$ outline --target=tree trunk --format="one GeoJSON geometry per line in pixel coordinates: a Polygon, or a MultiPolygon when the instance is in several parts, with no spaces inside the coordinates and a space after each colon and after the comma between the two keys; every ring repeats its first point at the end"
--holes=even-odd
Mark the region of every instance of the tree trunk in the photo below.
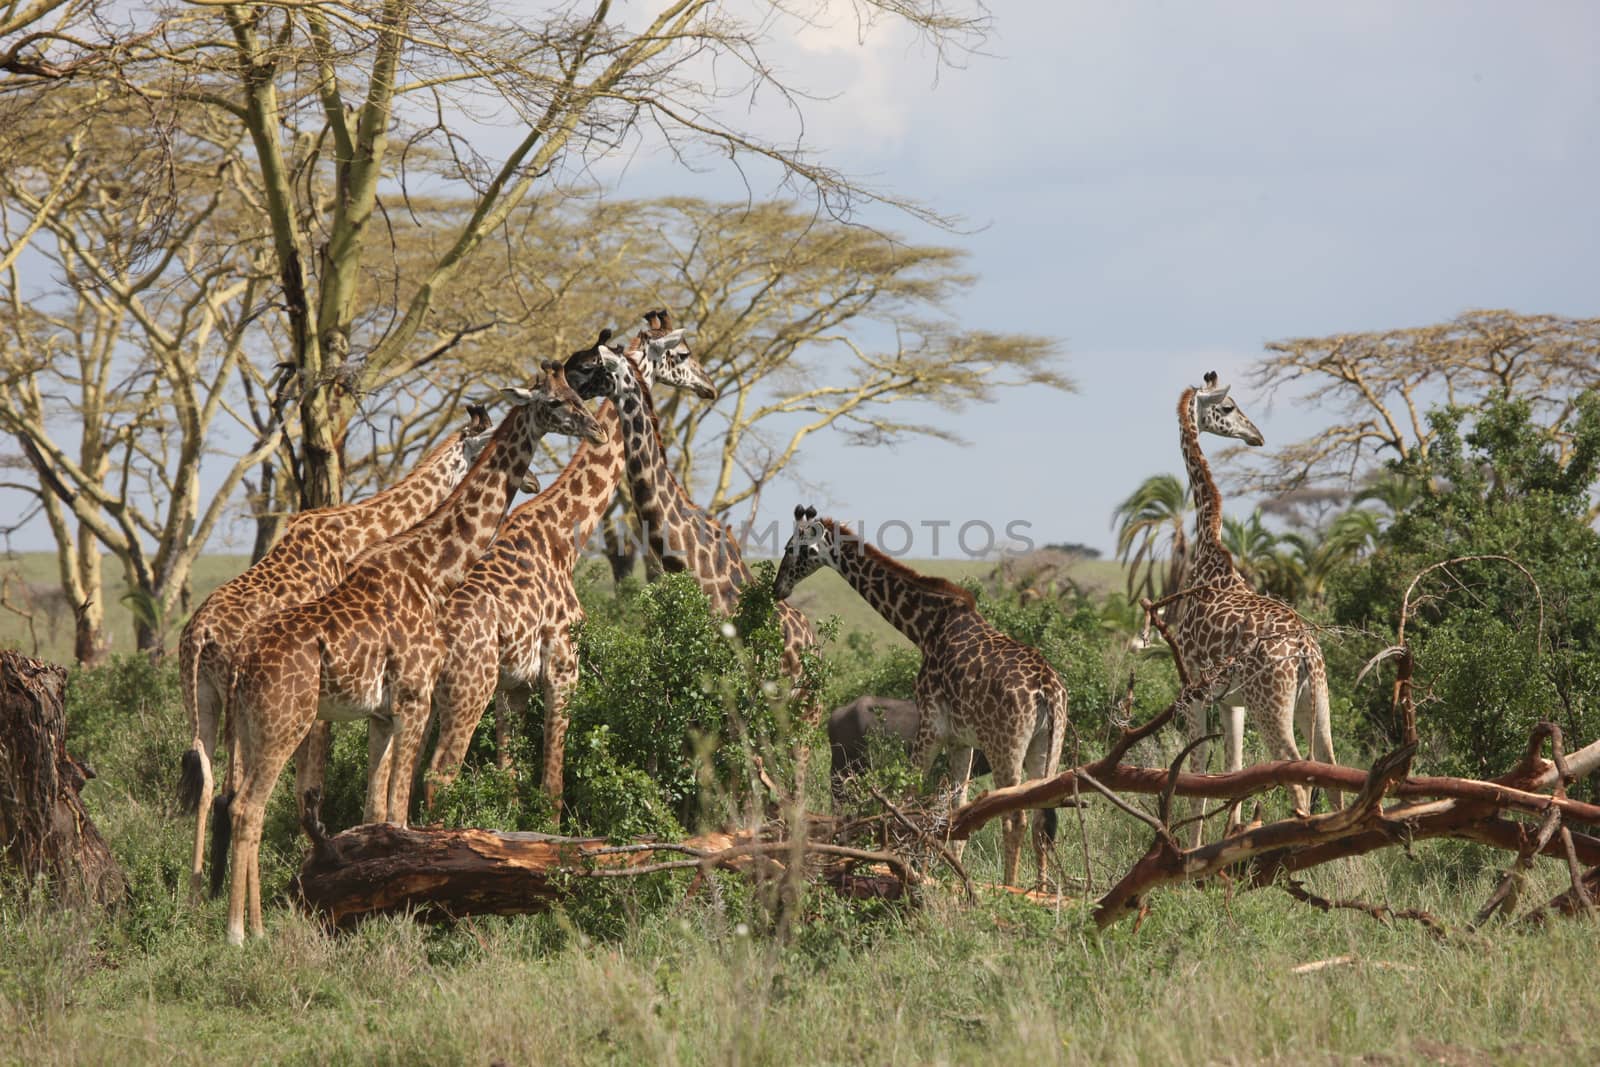
{"type": "Polygon", "coordinates": [[[121,870],[85,810],[77,794],[93,772],[67,754],[64,743],[66,727],[63,703],[67,674],[63,668],[7,650],[0,650],[0,841],[5,841],[4,860],[22,873],[22,892],[27,895],[43,884],[57,904],[68,907],[112,905],[126,897],[126,883],[121,870]]]}
{"type": "Polygon", "coordinates": [[[105,611],[101,547],[91,530],[81,524],[78,531],[78,544],[76,564],[81,601],[73,604],[75,620],[74,659],[82,666],[92,666],[102,661],[108,652],[108,641],[104,631],[105,611]]]}
{"type": "MultiPolygon", "coordinates": [[[[321,838],[289,887],[291,897],[308,910],[322,914],[337,926],[347,927],[368,916],[415,911],[423,918],[435,920],[474,914],[525,914],[544,911],[570,894],[574,880],[569,874],[593,869],[624,870],[680,857],[647,851],[609,852],[607,840],[468,829],[403,828],[383,823],[358,826],[330,838],[321,838]]],[[[702,850],[724,851],[748,839],[714,832],[683,843],[702,850]]]]}

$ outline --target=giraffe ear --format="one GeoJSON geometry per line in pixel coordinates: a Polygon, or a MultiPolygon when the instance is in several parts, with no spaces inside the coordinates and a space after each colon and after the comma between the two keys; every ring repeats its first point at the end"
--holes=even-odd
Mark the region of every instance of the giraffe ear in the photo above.
{"type": "Polygon", "coordinates": [[[525,405],[533,401],[534,395],[532,391],[524,387],[506,387],[499,390],[501,395],[512,403],[519,405],[525,405]]]}

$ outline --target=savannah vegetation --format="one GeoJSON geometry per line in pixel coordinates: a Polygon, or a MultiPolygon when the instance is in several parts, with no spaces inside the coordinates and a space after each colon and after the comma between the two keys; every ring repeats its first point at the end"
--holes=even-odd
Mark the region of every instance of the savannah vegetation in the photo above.
{"type": "MultiPolygon", "coordinates": [[[[1145,920],[1095,933],[1086,905],[1149,844],[1146,828],[1101,804],[1062,813],[1056,903],[933,886],[922,908],[844,902],[813,889],[780,913],[736,878],[718,875],[691,896],[682,874],[582,887],[550,914],[429,926],[400,916],[334,936],[288,906],[284,892],[306,849],[286,788],[277,794],[262,855],[270,937],[236,950],[221,942],[221,905],[188,899],[188,831],[172,789],[187,736],[167,644],[195,605],[269,546],[284,515],[385,485],[454,424],[461,401],[526,377],[522,354],[570,352],[643,307],[672,306],[722,388],[717,404],[665,400],[662,424],[682,482],[716,515],[740,519],[817,434],[843,432],[866,444],[953,436],[951,425],[904,416],[910,399],[950,412],[1019,387],[1069,388],[1054,339],[963,329],[939,307],[974,281],[960,250],[849,225],[856,206],[882,202],[938,224],[936,213],[708,115],[754,86],[799,98],[828,86],[778,80],[756,25],[702,0],[671,2],[653,25],[627,24],[604,2],[513,24],[492,6],[417,2],[119,7],[82,0],[0,4],[0,420],[5,482],[29,501],[6,525],[45,524],[53,552],[3,561],[0,636],[21,649],[72,662],[68,746],[97,773],[83,799],[128,876],[129,898],[108,913],[64,911],[11,875],[0,881],[0,1060],[16,1062],[923,1062],[1019,1055],[1046,1062],[1583,1062],[1595,1059],[1593,922],[1468,927],[1506,859],[1480,846],[1433,842],[1320,867],[1306,878],[1314,892],[1427,909],[1450,933],[1216,883],[1160,893],[1145,920]],[[727,158],[778,169],[794,196],[766,204],[600,198],[582,179],[586,163],[651,131],[694,162],[727,158]],[[469,99],[490,99],[513,133],[498,157],[463,150],[470,130],[436,118],[469,99]],[[250,552],[218,554],[221,531],[242,519],[250,552]],[[696,66],[712,60],[727,82],[708,86],[696,66]]],[[[1424,772],[1489,774],[1510,764],[1535,721],[1556,720],[1574,745],[1600,737],[1599,322],[1485,310],[1412,329],[1273,342],[1240,392],[1277,391],[1347,417],[1307,440],[1214,460],[1228,490],[1263,503],[1230,511],[1225,533],[1242,572],[1323,627],[1340,757],[1358,765],[1395,744],[1386,680],[1355,684],[1362,663],[1392,640],[1401,593],[1419,569],[1455,555],[1507,554],[1528,572],[1478,562],[1435,573],[1412,625],[1424,772]]],[[[566,833],[676,836],[749,815],[761,800],[750,757],[822,806],[827,768],[794,759],[804,733],[772,690],[778,639],[758,584],[728,631],[686,579],[621,580],[596,560],[581,573],[583,671],[568,739],[566,833]]],[[[1172,699],[1176,675],[1159,648],[1135,653],[1139,598],[1179,588],[1190,517],[1183,479],[1155,472],[1115,514],[1117,563],[1050,548],[1023,559],[930,566],[974,588],[989,619],[1050,657],[1072,692],[1071,757],[1104,748],[1131,668],[1141,718],[1172,699]]],[[[917,654],[828,574],[801,601],[828,637],[811,667],[828,707],[862,693],[910,697],[917,654]]],[[[511,772],[495,766],[490,714],[460,775],[427,816],[448,825],[557,830],[536,789],[539,715],[517,727],[511,772]]],[[[981,45],[985,23],[930,3],[860,3],[864,14],[906,20],[944,55],[981,45]]],[[[322,814],[333,830],[359,819],[365,738],[339,729],[322,814]]],[[[918,784],[902,755],[880,747],[865,783],[898,793],[918,784]]],[[[986,828],[965,857],[979,883],[997,880],[998,830],[986,828]]],[[[1562,887],[1562,872],[1537,868],[1526,894],[1538,900],[1562,887]]],[[[1177,753],[1170,735],[1134,754],[1154,766],[1177,753]]]]}

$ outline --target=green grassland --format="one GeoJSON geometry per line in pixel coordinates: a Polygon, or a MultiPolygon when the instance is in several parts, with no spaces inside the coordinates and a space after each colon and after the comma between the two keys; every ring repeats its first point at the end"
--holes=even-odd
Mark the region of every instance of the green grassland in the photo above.
{"type": "MultiPolygon", "coordinates": [[[[1413,922],[1314,910],[1277,888],[1235,893],[1219,883],[1157,891],[1148,918],[1097,932],[1088,908],[1150,844],[1148,828],[1103,804],[1063,813],[1055,867],[1066,891],[1052,907],[985,890],[971,906],[949,881],[930,886],[923,908],[847,903],[810,889],[785,937],[736,875],[717,876],[716,891],[687,896],[687,876],[585,884],[555,913],[430,927],[402,917],[371,922],[348,934],[332,935],[290,907],[285,888],[304,851],[286,787],[277,790],[261,861],[269,937],[235,949],[224,944],[222,901],[191,902],[187,882],[192,825],[173,798],[178,758],[188,741],[170,667],[133,656],[72,678],[68,747],[96,768],[83,800],[133,885],[129,902],[112,914],[74,914],[27,901],[13,878],[0,880],[0,1063],[926,1064],[988,1061],[1091,1064],[1595,1063],[1600,1047],[1595,1020],[1596,924],[1576,921],[1466,929],[1510,857],[1478,846],[1430,842],[1316,868],[1305,881],[1317,894],[1430,910],[1452,929],[1440,938],[1413,922]],[[1304,963],[1343,960],[1303,974],[1304,963]]],[[[876,620],[828,573],[803,586],[808,612],[842,617],[846,633],[876,620]]],[[[964,858],[979,883],[998,880],[998,826],[976,835],[964,858]]],[[[1553,862],[1535,871],[1523,899],[1537,901],[1561,889],[1565,873],[1553,862]]],[[[1116,566],[1081,564],[1072,580],[1103,589],[1120,581],[1116,566]]],[[[926,569],[954,578],[983,577],[990,564],[931,564],[926,569]]],[[[211,557],[200,592],[233,571],[211,557]]],[[[823,766],[812,765],[808,795],[826,796],[823,766]]],[[[1143,761],[1169,759],[1179,743],[1175,735],[1143,761]]],[[[347,744],[365,760],[360,734],[344,726],[347,744]]],[[[1269,818],[1287,801],[1268,797],[1269,818]]]]}

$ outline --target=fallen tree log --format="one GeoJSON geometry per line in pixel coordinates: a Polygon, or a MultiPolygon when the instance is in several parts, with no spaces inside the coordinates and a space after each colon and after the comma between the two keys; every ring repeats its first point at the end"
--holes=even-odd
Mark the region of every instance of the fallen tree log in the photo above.
{"type": "Polygon", "coordinates": [[[569,897],[578,880],[613,877],[635,877],[667,871],[732,870],[775,883],[785,878],[798,860],[803,878],[815,875],[841,895],[854,898],[904,899],[917,879],[909,864],[894,854],[840,846],[825,840],[793,840],[772,829],[709,832],[678,842],[641,841],[617,845],[604,839],[474,829],[404,828],[388,824],[361,825],[329,838],[321,831],[314,798],[308,803],[305,824],[314,848],[289,886],[292,900],[342,929],[375,915],[410,913],[429,921],[447,921],[468,915],[537,913],[569,897]]]}
{"type": "Polygon", "coordinates": [[[41,884],[55,902],[67,907],[112,905],[126,897],[126,882],[120,867],[83,807],[78,793],[94,773],[67,753],[65,745],[66,724],[64,706],[67,672],[61,667],[0,649],[0,848],[6,861],[20,872],[23,893],[30,893],[41,884]]]}
{"type": "MultiPolygon", "coordinates": [[[[1161,794],[1173,783],[1169,769],[1096,762],[1065,770],[1056,776],[984,793],[952,814],[948,836],[963,840],[989,821],[1012,811],[1052,807],[1086,790],[1078,774],[1084,771],[1111,789],[1142,794],[1161,794]]],[[[1483,780],[1438,776],[1408,776],[1391,785],[1391,796],[1413,798],[1450,798],[1477,802],[1537,815],[1557,806],[1567,822],[1600,826],[1600,806],[1540,792],[1553,789],[1560,779],[1553,762],[1536,757],[1534,761],[1495,779],[1483,780]]],[[[1233,801],[1296,783],[1354,794],[1362,787],[1368,773],[1359,768],[1305,760],[1281,760],[1254,765],[1235,772],[1219,774],[1179,773],[1172,787],[1177,796],[1233,801]]],[[[1600,767],[1599,740],[1567,759],[1574,777],[1583,777],[1600,767]]]]}
{"type": "Polygon", "coordinates": [[[1382,848],[1442,837],[1476,841],[1516,853],[1521,870],[1537,855],[1566,860],[1574,887],[1541,909],[1541,914],[1585,914],[1593,911],[1595,869],[1600,866],[1600,837],[1570,827],[1600,825],[1600,806],[1569,799],[1565,785],[1592,772],[1600,761],[1600,742],[1566,757],[1559,728],[1544,722],[1533,729],[1526,753],[1514,769],[1492,780],[1407,775],[1415,748],[1414,741],[1383,758],[1368,771],[1308,761],[1276,761],[1221,775],[1188,774],[1177,770],[1092,762],[1049,779],[987,793],[951,814],[949,836],[962,838],[999,815],[1026,808],[1045,807],[1087,785],[1157,831],[1149,850],[1097,904],[1094,918],[1102,927],[1143,909],[1148,894],[1159,886],[1247,869],[1246,889],[1276,884],[1287,874],[1382,848]],[[1179,845],[1167,820],[1171,798],[1182,795],[1233,801],[1292,783],[1305,783],[1359,794],[1343,811],[1247,827],[1209,845],[1186,849],[1179,845]],[[1137,808],[1118,796],[1115,790],[1161,795],[1159,817],[1137,808]],[[1512,815],[1541,815],[1538,833],[1531,824],[1512,815]],[[1384,808],[1384,797],[1399,797],[1403,802],[1384,808]],[[1546,741],[1554,759],[1539,755],[1546,741]]]}

